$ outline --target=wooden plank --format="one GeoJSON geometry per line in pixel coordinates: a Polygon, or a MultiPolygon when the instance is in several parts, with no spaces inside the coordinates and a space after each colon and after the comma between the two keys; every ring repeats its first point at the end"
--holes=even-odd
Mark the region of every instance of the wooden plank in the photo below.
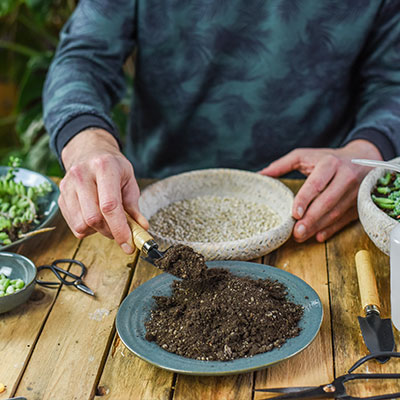
{"type": "Polygon", "coordinates": [[[18,388],[16,394],[31,399],[88,399],[93,397],[99,375],[112,338],[115,315],[121,300],[128,287],[131,271],[126,265],[132,258],[125,255],[115,243],[99,234],[95,234],[83,240],[75,258],[84,263],[89,270],[83,281],[96,293],[95,297],[87,295],[73,287],[63,286],[54,305],[18,388]]]}
{"type": "MultiPolygon", "coordinates": [[[[177,377],[175,387],[174,400],[186,400],[190,397],[195,399],[210,400],[246,400],[251,398],[253,383],[253,376],[252,372],[247,374],[240,374],[228,376],[206,377],[198,377],[178,374],[177,377]]],[[[263,262],[261,257],[252,261],[255,263],[259,263],[263,262]]]]}
{"type": "Polygon", "coordinates": [[[177,382],[175,387],[174,400],[198,399],[205,400],[248,400],[252,398],[253,375],[251,372],[246,374],[242,374],[219,377],[202,377],[194,376],[178,375],[177,382]]]}
{"type": "MultiPolygon", "coordinates": [[[[4,361],[0,363],[0,382],[7,386],[7,390],[0,394],[0,400],[13,396],[26,366],[50,311],[58,290],[44,288],[37,285],[29,301],[13,310],[0,316],[0,359],[4,361]]],[[[47,235],[44,240],[34,240],[34,247],[29,243],[18,250],[34,262],[37,266],[48,263],[57,258],[73,257],[79,242],[70,232],[66,225],[59,216],[56,230],[47,235]]],[[[52,272],[41,274],[44,279],[53,279],[52,272]]]]}
{"type": "MultiPolygon", "coordinates": [[[[334,237],[328,242],[327,253],[329,268],[330,286],[332,302],[332,323],[334,335],[335,363],[337,376],[343,374],[360,358],[369,353],[363,341],[358,321],[356,316],[363,316],[359,293],[355,262],[355,254],[360,250],[364,249],[369,251],[376,276],[381,303],[382,318],[390,317],[390,277],[389,258],[377,248],[368,238],[359,222],[355,222],[334,237]]],[[[382,365],[375,361],[371,361],[364,367],[356,372],[398,372],[400,361],[392,360],[382,365]]],[[[361,385],[352,385],[351,395],[356,396],[371,396],[375,394],[374,389],[378,384],[374,383],[363,381],[361,385]]],[[[379,386],[382,393],[391,393],[399,385],[392,381],[388,381],[379,386]]],[[[395,330],[395,341],[399,350],[400,336],[399,331],[395,330]]]]}
{"type": "MultiPolygon", "coordinates": [[[[288,386],[308,386],[317,385],[328,382],[333,378],[333,359],[332,350],[328,284],[327,269],[325,254],[325,245],[311,240],[299,245],[291,239],[276,252],[276,258],[269,261],[273,265],[298,276],[310,285],[320,296],[324,311],[324,317],[320,331],[315,339],[309,347],[289,360],[283,362],[256,373],[255,388],[266,388],[288,386]]],[[[255,392],[255,400],[268,397],[265,393],[255,392]]]]}
{"type": "MultiPolygon", "coordinates": [[[[97,393],[102,394],[94,398],[98,399],[109,400],[152,399],[169,400],[174,374],[156,367],[142,360],[131,353],[124,345],[116,334],[113,340],[113,345],[111,350],[108,355],[98,387],[97,393]]],[[[156,276],[162,272],[160,271],[143,260],[139,259],[135,271],[130,290],[131,291],[146,281],[156,276]]]]}

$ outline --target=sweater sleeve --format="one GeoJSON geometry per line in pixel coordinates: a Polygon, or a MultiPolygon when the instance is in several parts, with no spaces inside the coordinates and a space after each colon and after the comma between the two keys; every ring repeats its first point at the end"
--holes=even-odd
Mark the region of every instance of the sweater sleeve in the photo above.
{"type": "Polygon", "coordinates": [[[375,23],[367,40],[356,69],[359,73],[359,94],[354,128],[349,133],[343,145],[355,139],[365,139],[375,144],[379,149],[384,159],[389,159],[400,155],[400,1],[384,1],[379,13],[376,17],[375,23]]]}
{"type": "Polygon", "coordinates": [[[59,158],[63,148],[68,141],[82,130],[91,127],[97,127],[105,129],[119,141],[117,129],[109,116],[111,108],[117,103],[124,93],[125,85],[124,73],[122,68],[125,60],[133,50],[135,44],[134,39],[134,24],[135,0],[81,0],[60,34],[60,42],[46,78],[43,94],[44,116],[45,125],[50,135],[51,146],[59,158]]]}

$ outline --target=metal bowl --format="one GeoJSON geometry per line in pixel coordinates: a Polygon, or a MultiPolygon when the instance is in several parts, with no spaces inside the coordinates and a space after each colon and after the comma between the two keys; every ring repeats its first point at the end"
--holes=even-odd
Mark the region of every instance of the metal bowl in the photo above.
{"type": "MultiPolygon", "coordinates": [[[[372,200],[371,195],[376,185],[379,178],[384,176],[388,172],[392,171],[384,168],[373,168],[366,176],[361,183],[358,195],[358,212],[360,221],[366,233],[372,241],[381,251],[387,255],[390,253],[390,232],[400,223],[393,218],[389,216],[376,205],[372,200]]],[[[392,160],[391,161],[400,165],[400,157],[399,157],[392,160]]]]}
{"type": "Polygon", "coordinates": [[[24,303],[29,299],[35,286],[37,270],[33,262],[24,256],[18,254],[6,252],[0,252],[0,272],[7,276],[10,279],[21,279],[25,282],[25,286],[18,292],[0,297],[0,313],[4,313],[11,310],[24,303]]]}
{"type": "MultiPolygon", "coordinates": [[[[251,260],[266,254],[282,245],[291,235],[294,223],[291,213],[294,195],[290,189],[277,179],[261,175],[253,172],[231,169],[205,169],[175,175],[157,182],[144,189],[139,200],[139,207],[144,216],[149,219],[160,209],[180,200],[209,196],[232,197],[267,206],[281,218],[279,224],[258,234],[242,239],[226,241],[203,242],[185,241],[181,240],[178,242],[187,245],[203,255],[206,260],[251,260]]],[[[178,243],[177,239],[163,236],[150,226],[149,231],[162,249],[178,243]]]]}
{"type": "MultiPolygon", "coordinates": [[[[59,210],[58,204],[59,190],[57,185],[47,177],[37,172],[36,172],[22,168],[18,168],[18,170],[15,174],[15,182],[21,182],[26,186],[36,186],[46,182],[50,183],[53,191],[38,199],[39,212],[43,217],[38,225],[33,230],[37,230],[51,226],[59,210]]],[[[6,251],[4,250],[13,251],[19,245],[28,241],[34,241],[37,236],[32,235],[17,240],[7,245],[0,246],[0,251],[6,251]]],[[[5,175],[10,168],[5,166],[0,166],[0,176],[5,175]]]]}

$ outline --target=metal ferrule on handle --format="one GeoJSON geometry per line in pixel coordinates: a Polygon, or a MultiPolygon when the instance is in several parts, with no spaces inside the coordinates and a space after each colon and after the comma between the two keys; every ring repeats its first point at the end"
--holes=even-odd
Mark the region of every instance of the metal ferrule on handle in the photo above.
{"type": "Polygon", "coordinates": [[[128,223],[131,229],[132,235],[132,240],[135,247],[147,254],[153,248],[157,246],[157,245],[152,236],[140,225],[135,221],[128,215],[127,216],[128,223]]]}

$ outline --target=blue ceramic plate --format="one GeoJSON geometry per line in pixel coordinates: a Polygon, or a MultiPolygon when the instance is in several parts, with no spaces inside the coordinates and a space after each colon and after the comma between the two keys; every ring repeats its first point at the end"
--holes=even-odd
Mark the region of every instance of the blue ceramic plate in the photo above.
{"type": "Polygon", "coordinates": [[[276,280],[284,284],[288,290],[288,299],[304,306],[304,316],[300,322],[301,332],[299,336],[289,339],[281,348],[247,358],[242,358],[227,362],[217,361],[202,361],[183,357],[166,351],[153,342],[145,341],[145,330],[144,323],[150,316],[150,310],[156,305],[152,296],[171,296],[171,282],[178,278],[166,273],[162,274],[144,283],[127,296],[119,308],[116,319],[116,327],[120,338],[127,348],[142,359],[158,367],[183,374],[196,375],[224,375],[240,373],[261,369],[289,358],[304,350],[315,338],[321,326],[323,315],[322,305],[319,296],[309,285],[295,275],[271,266],[239,261],[211,261],[206,263],[209,268],[222,267],[228,269],[237,276],[248,276],[254,279],[267,279],[276,280]]]}
{"type": "MultiPolygon", "coordinates": [[[[45,196],[38,199],[39,212],[43,217],[38,225],[32,230],[42,229],[40,228],[50,227],[58,211],[58,205],[57,201],[59,196],[59,190],[57,185],[47,177],[39,173],[22,168],[18,168],[15,179],[16,182],[21,182],[26,186],[36,186],[48,181],[51,185],[53,190],[45,196]]],[[[9,250],[18,245],[36,237],[37,236],[27,236],[11,243],[12,244],[1,246],[0,244],[0,251],[9,250]]],[[[0,166],[0,176],[5,175],[10,167],[0,166]]]]}

